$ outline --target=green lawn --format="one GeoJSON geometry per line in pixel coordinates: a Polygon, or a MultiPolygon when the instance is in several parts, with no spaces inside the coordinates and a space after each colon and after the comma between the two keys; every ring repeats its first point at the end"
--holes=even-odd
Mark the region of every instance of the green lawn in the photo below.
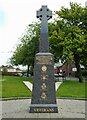
{"type": "Polygon", "coordinates": [[[4,76],[1,78],[5,81],[2,81],[2,96],[3,98],[12,97],[22,97],[31,96],[31,93],[28,89],[23,83],[23,81],[30,81],[31,83],[32,78],[30,77],[25,77],[11,76],[4,76]]]}
{"type": "Polygon", "coordinates": [[[85,93],[85,87],[87,86],[87,82],[83,83],[79,83],[78,81],[70,81],[72,80],[68,81],[69,80],[65,81],[64,81],[62,85],[60,85],[60,86],[56,93],[56,96],[63,97],[68,97],[81,98],[87,98],[86,94],[85,93]]]}
{"type": "MultiPolygon", "coordinates": [[[[2,84],[2,96],[3,98],[14,97],[29,97],[31,96],[31,92],[29,90],[23,83],[23,81],[28,81],[32,82],[32,77],[26,77],[10,76],[2,76],[2,81],[3,79],[2,84]]],[[[63,85],[62,83],[56,93],[56,96],[59,97],[70,97],[81,98],[85,98],[85,83],[80,83],[77,81],[70,81],[72,80],[68,81],[67,80],[63,82],[63,85]]],[[[86,81],[86,85],[87,87],[87,83],[86,81]]],[[[87,99],[87,96],[86,97],[87,99]]]]}

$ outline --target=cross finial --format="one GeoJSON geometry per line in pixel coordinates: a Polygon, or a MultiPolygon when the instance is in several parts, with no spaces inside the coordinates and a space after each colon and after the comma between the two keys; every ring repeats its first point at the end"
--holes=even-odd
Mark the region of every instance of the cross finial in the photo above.
{"type": "Polygon", "coordinates": [[[51,11],[46,7],[48,6],[41,6],[43,7],[38,10],[40,11],[37,11],[37,19],[38,17],[41,21],[43,17],[44,20],[44,18],[48,20],[51,18],[52,18],[52,11],[51,11]]]}
{"type": "Polygon", "coordinates": [[[41,25],[40,36],[40,44],[39,51],[42,52],[49,52],[49,47],[48,34],[48,21],[51,17],[52,19],[52,11],[51,11],[46,7],[48,6],[42,6],[37,12],[37,19],[38,17],[41,21],[41,25]]]}

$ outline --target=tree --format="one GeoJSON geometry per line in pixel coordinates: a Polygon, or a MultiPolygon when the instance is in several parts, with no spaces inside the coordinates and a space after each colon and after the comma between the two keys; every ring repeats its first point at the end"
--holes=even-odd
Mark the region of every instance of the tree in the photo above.
{"type": "Polygon", "coordinates": [[[85,67],[87,70],[87,8],[84,8],[84,13],[82,19],[83,22],[80,23],[80,27],[83,31],[82,34],[83,34],[85,39],[84,50],[84,54],[82,56],[83,60],[82,58],[81,62],[85,67]]]}
{"type": "Polygon", "coordinates": [[[28,65],[28,69],[27,73],[29,73],[29,66],[34,66],[34,58],[36,53],[38,52],[39,48],[38,49],[39,45],[39,24],[35,23],[34,23],[30,25],[29,24],[24,34],[20,39],[20,41],[21,41],[19,45],[17,45],[17,47],[11,58],[11,63],[16,65],[20,64],[19,65],[23,64],[21,65],[28,65]]]}
{"type": "Polygon", "coordinates": [[[4,66],[2,72],[8,72],[7,68],[4,66]]]}
{"type": "Polygon", "coordinates": [[[58,62],[58,60],[62,57],[63,53],[63,48],[64,44],[63,46],[64,42],[64,32],[63,34],[62,30],[64,26],[64,24],[63,20],[57,20],[59,21],[54,21],[54,22],[49,24],[49,38],[50,48],[50,52],[53,53],[54,57],[54,61],[57,62],[58,62]]]}
{"type": "Polygon", "coordinates": [[[87,19],[86,19],[85,18],[85,12],[87,12],[87,10],[84,8],[83,8],[79,5],[75,3],[71,3],[70,1],[70,8],[66,8],[62,7],[60,11],[56,11],[56,15],[58,16],[56,20],[55,21],[55,25],[54,30],[51,35],[51,37],[50,37],[52,41],[51,43],[54,42],[53,45],[51,45],[54,50],[56,55],[58,56],[58,53],[57,52],[60,52],[61,54],[64,58],[74,60],[77,68],[78,78],[79,76],[79,82],[82,82],[82,78],[81,74],[80,65],[81,61],[86,58],[85,54],[87,54],[87,46],[86,48],[87,41],[85,35],[85,31],[87,34],[87,30],[86,29],[84,30],[85,23],[87,23],[87,21],[87,19]],[[86,20],[86,21],[86,22],[84,22],[84,18],[86,20]],[[61,50],[60,51],[56,50],[59,49],[61,50]],[[63,48],[61,49],[59,48],[63,48]],[[61,23],[63,24],[60,24],[61,23]]]}
{"type": "MultiPolygon", "coordinates": [[[[60,11],[56,11],[56,15],[57,17],[54,21],[54,22],[49,24],[49,35],[50,51],[54,54],[54,58],[55,62],[59,60],[60,58],[64,60],[74,60],[77,68],[78,78],[79,76],[79,82],[82,82],[82,79],[80,67],[80,63],[83,63],[86,67],[87,65],[87,29],[86,31],[87,25],[87,9],[85,8],[83,8],[79,5],[75,3],[70,3],[70,8],[66,8],[62,7],[60,11]]],[[[28,25],[28,26],[24,34],[21,38],[21,42],[17,47],[15,52],[14,52],[12,57],[11,60],[14,64],[17,64],[28,65],[28,69],[30,65],[34,66],[34,58],[36,53],[38,52],[39,48],[40,29],[40,24],[38,23],[33,23],[35,24],[28,25]]]]}

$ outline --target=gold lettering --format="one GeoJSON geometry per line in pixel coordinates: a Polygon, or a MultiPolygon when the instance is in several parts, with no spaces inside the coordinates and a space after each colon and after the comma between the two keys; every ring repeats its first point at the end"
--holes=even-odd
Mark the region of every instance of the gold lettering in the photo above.
{"type": "Polygon", "coordinates": [[[51,109],[53,113],[54,110],[55,109],[51,109]]]}
{"type": "Polygon", "coordinates": [[[47,109],[47,112],[49,112],[49,109],[47,109]]]}
{"type": "Polygon", "coordinates": [[[45,112],[46,112],[46,109],[42,110],[45,112]]]}
{"type": "Polygon", "coordinates": [[[33,110],[35,111],[33,112],[45,112],[43,113],[50,112],[54,112],[54,109],[48,108],[43,108],[39,109],[37,108],[33,110]]]}
{"type": "Polygon", "coordinates": [[[33,110],[36,112],[36,109],[33,110]]]}
{"type": "Polygon", "coordinates": [[[39,111],[37,108],[37,113],[39,111]]]}

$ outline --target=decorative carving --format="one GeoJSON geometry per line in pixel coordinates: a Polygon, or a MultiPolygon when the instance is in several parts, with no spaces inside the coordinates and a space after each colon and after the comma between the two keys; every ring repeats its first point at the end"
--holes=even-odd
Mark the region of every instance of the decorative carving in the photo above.
{"type": "Polygon", "coordinates": [[[47,68],[44,64],[42,67],[43,68],[41,68],[43,72],[46,72],[47,68]]]}
{"type": "Polygon", "coordinates": [[[43,81],[47,79],[45,76],[42,76],[42,79],[43,81]]]}
{"type": "Polygon", "coordinates": [[[46,84],[44,82],[41,87],[44,91],[46,88],[46,84]]]}
{"type": "Polygon", "coordinates": [[[36,56],[36,64],[52,64],[52,57],[50,56],[36,56]]]}
{"type": "Polygon", "coordinates": [[[41,96],[41,97],[44,101],[47,97],[45,92],[43,92],[41,96]]]}

